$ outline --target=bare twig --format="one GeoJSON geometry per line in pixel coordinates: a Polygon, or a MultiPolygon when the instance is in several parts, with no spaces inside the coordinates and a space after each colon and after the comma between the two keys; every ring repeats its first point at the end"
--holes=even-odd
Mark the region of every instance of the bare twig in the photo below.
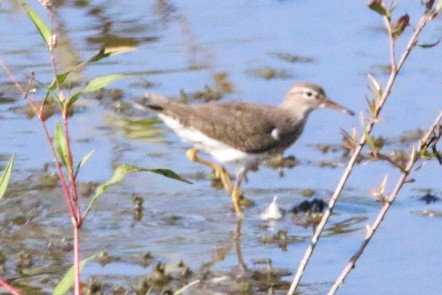
{"type": "MultiPolygon", "coordinates": [[[[418,38],[422,30],[429,21],[434,17],[434,13],[431,11],[426,11],[420,20],[416,29],[410,38],[405,50],[396,64],[394,59],[395,55],[391,53],[390,55],[391,61],[391,72],[387,83],[378,100],[376,111],[372,115],[373,117],[365,128],[364,133],[360,138],[359,143],[354,151],[333,195],[330,200],[327,209],[324,213],[321,221],[316,228],[315,232],[311,239],[311,242],[306,251],[303,257],[287,294],[293,295],[304,273],[306,267],[310,259],[328,220],[332,213],[335,205],[357,161],[357,159],[361,153],[374,126],[378,121],[379,115],[386,101],[392,90],[393,85],[401,69],[412,50],[418,42],[418,38]]],[[[394,51],[394,46],[390,42],[395,42],[390,29],[389,34],[390,49],[394,51]]],[[[387,18],[386,21],[391,22],[386,15],[383,19],[387,18]]]]}
{"type": "Polygon", "coordinates": [[[433,131],[438,127],[442,119],[442,111],[438,116],[433,124],[421,140],[417,149],[413,148],[406,168],[402,172],[398,181],[394,189],[389,195],[383,203],[383,206],[372,226],[370,226],[365,238],[361,245],[352,258],[351,258],[330,290],[328,295],[332,295],[335,294],[355,265],[357,261],[362,254],[364,250],[379,227],[389,209],[395,200],[401,188],[406,182],[411,170],[415,164],[420,159],[419,150],[427,144],[433,131]]]}

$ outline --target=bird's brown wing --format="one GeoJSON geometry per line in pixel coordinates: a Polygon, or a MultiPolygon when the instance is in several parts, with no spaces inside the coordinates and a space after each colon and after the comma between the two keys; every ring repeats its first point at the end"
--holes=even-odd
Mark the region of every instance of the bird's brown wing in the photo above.
{"type": "Polygon", "coordinates": [[[223,142],[242,151],[250,153],[257,153],[265,151],[283,150],[292,144],[297,137],[293,138],[294,133],[296,129],[290,121],[290,116],[273,106],[242,103],[218,103],[194,106],[176,106],[174,112],[186,112],[186,115],[180,114],[182,124],[196,128],[209,137],[223,142]],[[271,132],[277,129],[278,137],[271,132]]]}

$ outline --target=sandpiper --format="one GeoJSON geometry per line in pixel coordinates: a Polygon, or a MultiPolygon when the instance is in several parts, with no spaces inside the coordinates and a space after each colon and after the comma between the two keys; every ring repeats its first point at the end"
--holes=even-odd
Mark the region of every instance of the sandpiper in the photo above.
{"type": "Polygon", "coordinates": [[[300,83],[293,85],[280,105],[276,106],[260,104],[239,102],[222,102],[197,105],[188,105],[153,94],[148,95],[149,100],[148,104],[138,106],[156,111],[161,119],[184,140],[194,144],[193,148],[187,150],[187,155],[190,160],[206,165],[212,168],[221,181],[224,187],[231,195],[235,211],[238,217],[242,217],[239,201],[241,195],[240,186],[249,169],[274,156],[281,154],[297,140],[302,133],[310,112],[318,108],[327,108],[339,110],[351,115],[355,115],[352,111],[330,100],[319,85],[311,83],[300,83]],[[237,167],[235,184],[233,185],[227,172],[221,164],[232,164],[237,167]],[[201,150],[209,154],[219,163],[214,163],[198,158],[197,153],[201,150]]]}

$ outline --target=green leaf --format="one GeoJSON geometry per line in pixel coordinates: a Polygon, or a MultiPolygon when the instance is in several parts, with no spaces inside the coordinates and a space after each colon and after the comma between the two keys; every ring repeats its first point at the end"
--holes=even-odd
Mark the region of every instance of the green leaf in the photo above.
{"type": "Polygon", "coordinates": [[[127,52],[135,51],[137,47],[126,46],[122,46],[124,47],[104,47],[100,49],[99,53],[94,56],[87,61],[86,63],[90,63],[95,62],[107,57],[127,52]]]}
{"type": "Polygon", "coordinates": [[[182,177],[173,171],[168,169],[152,169],[138,168],[140,169],[139,171],[156,173],[172,179],[178,180],[189,184],[193,184],[190,181],[182,177]]]}
{"type": "Polygon", "coordinates": [[[129,75],[119,74],[114,74],[110,75],[96,78],[90,81],[86,87],[81,91],[85,93],[95,91],[100,89],[117,80],[118,80],[129,77],[129,75]]]}
{"type": "Polygon", "coordinates": [[[51,48],[51,32],[49,28],[35,10],[32,9],[27,3],[23,2],[21,2],[21,4],[27,13],[29,17],[36,27],[40,34],[42,38],[48,47],[51,48]]]}
{"type": "Polygon", "coordinates": [[[81,91],[75,94],[67,100],[66,101],[65,106],[65,110],[69,110],[69,109],[78,99],[82,93],[81,91]]]}
{"type": "Polygon", "coordinates": [[[67,111],[78,99],[83,93],[92,92],[100,89],[117,80],[129,77],[129,75],[119,74],[114,74],[112,75],[105,76],[97,78],[96,78],[90,81],[86,87],[82,90],[78,92],[71,97],[67,100],[66,101],[64,106],[67,111]]]}
{"type": "Polygon", "coordinates": [[[9,161],[7,165],[2,173],[0,177],[0,198],[1,200],[6,191],[6,189],[8,185],[12,171],[12,169],[14,162],[15,157],[13,156],[12,156],[9,161]]]}
{"type": "Polygon", "coordinates": [[[66,80],[68,76],[71,72],[72,71],[67,71],[67,72],[60,74],[58,74],[52,83],[49,87],[48,90],[53,91],[57,88],[57,86],[61,84],[66,80]]]}
{"type": "Polygon", "coordinates": [[[376,138],[366,131],[365,132],[366,142],[374,156],[377,157],[377,156],[382,148],[384,143],[384,139],[382,137],[376,138]]]}
{"type": "Polygon", "coordinates": [[[56,76],[56,80],[55,78],[54,80],[48,88],[44,99],[43,102],[43,107],[44,107],[48,104],[48,100],[51,95],[53,95],[53,96],[59,104],[62,109],[63,105],[61,99],[54,94],[54,90],[67,79],[68,75],[72,72],[70,71],[67,72],[63,73],[56,76]],[[58,84],[57,82],[58,80],[58,84]]]}
{"type": "Polygon", "coordinates": [[[368,7],[379,14],[388,18],[390,18],[391,15],[389,9],[387,8],[382,0],[372,0],[368,5],[368,7]]]}
{"type": "Polygon", "coordinates": [[[122,181],[124,177],[127,173],[138,171],[138,169],[134,166],[128,166],[124,165],[122,166],[118,166],[115,170],[113,176],[109,180],[102,184],[97,187],[94,195],[89,204],[87,208],[84,217],[88,212],[99,199],[104,192],[111,186],[122,181]]]}
{"type": "Polygon", "coordinates": [[[89,159],[94,153],[94,151],[90,151],[92,152],[87,153],[81,160],[78,164],[76,168],[75,174],[75,178],[76,177],[80,170],[86,163],[89,159]]]}
{"type": "Polygon", "coordinates": [[[441,40],[439,38],[439,40],[433,43],[422,44],[418,44],[419,47],[424,48],[432,48],[436,46],[440,43],[441,40]]]}
{"type": "Polygon", "coordinates": [[[111,53],[109,53],[105,52],[105,48],[101,48],[99,52],[95,55],[89,59],[80,63],[73,68],[78,69],[79,69],[85,66],[86,64],[95,62],[107,57],[111,56],[111,53]]]}
{"type": "Polygon", "coordinates": [[[98,53],[89,59],[75,66],[74,68],[77,69],[84,67],[87,64],[99,61],[102,59],[115,55],[122,53],[136,50],[136,48],[132,47],[124,47],[110,48],[106,48],[102,47],[98,53]]]}
{"type": "Polygon", "coordinates": [[[191,182],[172,171],[167,169],[151,169],[143,168],[131,165],[123,165],[117,167],[114,172],[113,176],[109,180],[102,184],[97,187],[95,193],[88,206],[84,215],[85,217],[93,206],[99,199],[104,192],[111,186],[122,181],[126,174],[134,172],[150,172],[162,175],[166,177],[184,182],[191,184],[191,182]]]}
{"type": "Polygon", "coordinates": [[[86,63],[90,63],[98,61],[102,59],[110,56],[112,54],[106,52],[104,47],[102,48],[101,48],[99,52],[94,56],[87,61],[86,62],[86,63]]]}
{"type": "Polygon", "coordinates": [[[409,15],[408,14],[404,14],[406,15],[401,16],[396,22],[392,24],[392,36],[394,40],[397,40],[404,31],[407,26],[409,25],[410,19],[409,15]]]}
{"type": "MultiPolygon", "coordinates": [[[[74,266],[72,266],[67,272],[60,282],[57,285],[54,290],[52,294],[55,295],[63,295],[67,293],[72,286],[74,282],[75,275],[74,271],[74,266]]],[[[80,264],[80,271],[84,268],[85,264],[96,257],[100,254],[96,254],[81,261],[80,264]]]]}
{"type": "Polygon", "coordinates": [[[379,83],[374,76],[369,73],[368,72],[368,77],[370,81],[372,88],[373,91],[376,96],[376,97],[380,97],[382,94],[382,89],[379,83]]]}
{"type": "Polygon", "coordinates": [[[70,172],[71,169],[71,164],[69,159],[68,146],[67,140],[63,129],[60,123],[58,123],[55,130],[54,139],[55,144],[58,154],[58,155],[65,167],[67,167],[70,172]]]}

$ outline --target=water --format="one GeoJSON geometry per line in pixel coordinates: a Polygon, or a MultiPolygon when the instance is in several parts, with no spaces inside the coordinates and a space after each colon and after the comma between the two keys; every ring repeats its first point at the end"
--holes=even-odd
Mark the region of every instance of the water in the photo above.
{"type": "MultiPolygon", "coordinates": [[[[170,264],[183,260],[199,276],[202,265],[209,263],[214,274],[232,274],[241,256],[250,269],[259,269],[256,260],[271,259],[275,268],[294,271],[307,245],[313,229],[301,226],[289,215],[271,227],[258,216],[277,194],[281,207],[288,209],[302,201],[303,189],[315,189],[315,197],[327,200],[336,186],[346,163],[339,152],[323,154],[314,145],[341,143],[340,130],[360,129],[360,114],[366,110],[367,72],[373,73],[384,84],[387,76],[381,67],[388,64],[388,42],[382,30],[383,21],[362,2],[341,0],[338,5],[332,1],[201,1],[61,1],[55,5],[59,39],[58,66],[63,69],[91,57],[103,46],[136,47],[136,51],[118,55],[87,67],[75,76],[74,83],[113,73],[135,74],[133,78],[112,83],[111,88],[122,90],[122,100],[113,100],[111,92],[103,93],[101,100],[92,95],[78,100],[79,109],[71,119],[73,147],[76,160],[94,149],[95,153],[78,177],[86,191],[88,182],[103,182],[112,175],[112,169],[118,164],[133,164],[150,168],[169,168],[190,179],[193,186],[148,173],[131,174],[120,184],[114,187],[96,204],[82,230],[82,257],[104,251],[119,259],[103,266],[95,262],[87,264],[82,275],[85,282],[96,276],[109,288],[110,281],[126,287],[129,280],[135,284],[160,261],[170,264]],[[243,187],[245,194],[257,204],[246,210],[240,240],[234,239],[237,226],[229,198],[223,190],[212,187],[205,167],[186,161],[185,152],[188,147],[161,123],[139,125],[135,120],[153,119],[154,115],[117,108],[120,104],[139,99],[148,91],[175,98],[182,91],[190,93],[215,86],[214,75],[224,72],[235,91],[222,99],[277,104],[295,81],[310,81],[321,83],[332,99],[355,111],[358,116],[352,117],[329,110],[320,110],[312,114],[302,137],[286,154],[296,156],[300,164],[280,178],[277,171],[263,167],[257,172],[249,174],[249,180],[243,187]],[[273,234],[282,229],[298,239],[284,250],[276,244],[261,243],[261,238],[273,234]],[[137,216],[133,209],[134,194],[144,198],[143,214],[137,216]],[[255,73],[270,68],[281,74],[279,78],[266,80],[255,73]],[[145,252],[151,252],[154,257],[151,266],[142,267],[137,259],[145,252]],[[281,58],[288,55],[302,57],[301,62],[291,63],[281,58]],[[337,168],[323,167],[323,161],[336,162],[337,168]]],[[[51,159],[39,122],[15,110],[26,104],[11,86],[7,75],[0,75],[1,96],[14,98],[0,104],[0,122],[2,129],[1,159],[6,159],[14,152],[16,159],[10,193],[2,200],[0,250],[6,257],[5,269],[1,276],[10,280],[18,276],[15,269],[20,251],[32,253],[35,262],[29,269],[50,268],[41,276],[33,275],[19,283],[50,292],[71,262],[69,247],[48,248],[47,243],[58,245],[63,238],[70,240],[70,226],[65,203],[58,188],[44,186],[54,167],[44,168],[51,159]]],[[[412,175],[416,181],[406,185],[381,228],[341,290],[340,294],[440,294],[441,259],[437,247],[441,241],[441,203],[426,205],[417,200],[428,192],[441,197],[440,166],[431,161],[425,168],[412,175]],[[434,218],[421,213],[426,210],[436,211],[434,218]]],[[[391,191],[399,173],[386,163],[364,163],[355,169],[326,232],[305,275],[301,289],[307,294],[324,294],[364,237],[365,225],[373,221],[380,207],[368,189],[377,188],[386,174],[390,175],[386,191],[391,191]]],[[[407,63],[382,114],[382,121],[375,129],[374,135],[396,138],[411,130],[428,128],[442,108],[440,75],[442,58],[439,47],[429,49],[415,49],[407,63]]],[[[14,1],[5,1],[0,7],[1,41],[0,58],[15,74],[18,80],[24,82],[35,72],[36,101],[45,93],[43,85],[52,81],[51,67],[46,50],[32,24],[14,1]]],[[[395,9],[395,18],[408,11],[414,24],[421,12],[417,1],[404,1],[395,9]]],[[[442,28],[440,18],[433,21],[419,41],[431,44],[440,38],[442,28]]],[[[412,32],[409,27],[396,46],[401,49],[412,32]]],[[[49,21],[45,10],[32,1],[31,6],[49,21]]],[[[54,116],[47,121],[52,131],[60,117],[54,116]]],[[[386,148],[410,149],[396,142],[386,148]]],[[[283,295],[288,286],[276,290],[283,295]]],[[[284,276],[283,280],[288,283],[293,276],[284,276]]]]}

